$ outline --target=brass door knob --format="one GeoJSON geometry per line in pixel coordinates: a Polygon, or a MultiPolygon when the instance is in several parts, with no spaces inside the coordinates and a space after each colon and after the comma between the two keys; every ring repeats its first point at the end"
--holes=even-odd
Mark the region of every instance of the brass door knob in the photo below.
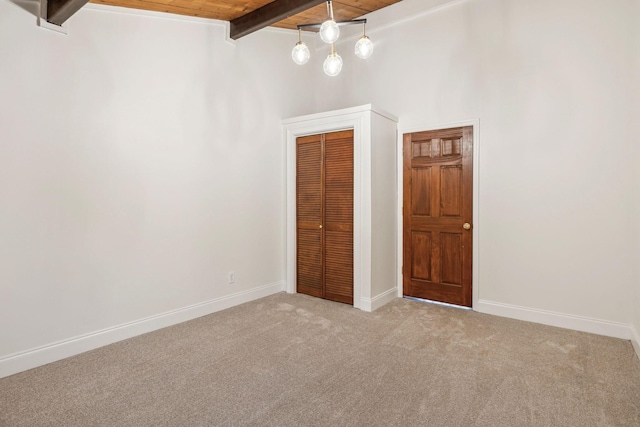
{"type": "Polygon", "coordinates": [[[322,225],[319,225],[319,228],[322,229],[322,225]]]}
{"type": "Polygon", "coordinates": [[[468,230],[472,229],[471,228],[471,224],[469,223],[464,223],[463,225],[463,229],[468,230]]]}

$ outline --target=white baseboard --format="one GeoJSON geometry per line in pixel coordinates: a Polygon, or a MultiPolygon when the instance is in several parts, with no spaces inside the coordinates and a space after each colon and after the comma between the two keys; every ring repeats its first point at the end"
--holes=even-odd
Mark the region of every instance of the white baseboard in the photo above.
{"type": "Polygon", "coordinates": [[[631,328],[632,336],[631,341],[637,355],[639,359],[640,357],[640,335],[637,329],[632,325],[631,324],[631,328]]]}
{"type": "Polygon", "coordinates": [[[489,314],[553,326],[618,338],[632,340],[632,330],[631,325],[603,320],[570,315],[561,313],[506,304],[483,300],[479,300],[473,309],[479,312],[489,314]]]}
{"type": "Polygon", "coordinates": [[[361,298],[360,310],[370,312],[374,311],[388,303],[397,297],[397,287],[394,287],[370,299],[368,298],[361,298]]]}
{"type": "Polygon", "coordinates": [[[11,375],[88,351],[116,342],[213,313],[247,302],[274,294],[284,290],[284,281],[277,282],[207,301],[157,315],[57,342],[33,349],[0,358],[0,378],[11,375]]]}

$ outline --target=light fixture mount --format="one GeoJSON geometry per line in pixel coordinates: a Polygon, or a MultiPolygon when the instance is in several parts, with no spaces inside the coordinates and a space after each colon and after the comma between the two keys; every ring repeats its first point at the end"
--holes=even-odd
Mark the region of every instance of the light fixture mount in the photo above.
{"type": "MultiPolygon", "coordinates": [[[[367,24],[367,19],[352,19],[354,20],[340,21],[335,21],[336,25],[339,27],[347,25],[367,24]]],[[[300,24],[296,26],[298,30],[302,29],[319,28],[325,23],[311,23],[309,24],[300,24]]]]}

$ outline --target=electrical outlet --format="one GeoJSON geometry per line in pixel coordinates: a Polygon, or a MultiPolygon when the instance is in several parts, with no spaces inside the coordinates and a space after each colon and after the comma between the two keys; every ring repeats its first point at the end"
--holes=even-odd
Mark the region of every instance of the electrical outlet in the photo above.
{"type": "Polygon", "coordinates": [[[230,271],[228,274],[228,284],[234,284],[235,282],[235,273],[234,271],[230,271]]]}

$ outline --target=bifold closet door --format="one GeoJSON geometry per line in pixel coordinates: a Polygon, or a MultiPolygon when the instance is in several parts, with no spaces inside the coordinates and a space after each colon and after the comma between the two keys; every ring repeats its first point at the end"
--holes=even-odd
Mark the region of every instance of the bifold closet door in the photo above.
{"type": "Polygon", "coordinates": [[[297,138],[297,292],[353,305],[353,130],[297,138]]]}
{"type": "Polygon", "coordinates": [[[323,235],[322,231],[323,219],[323,172],[324,166],[323,139],[321,134],[297,138],[297,162],[296,166],[297,242],[297,292],[323,298],[323,284],[324,280],[323,267],[323,235]]]}
{"type": "Polygon", "coordinates": [[[353,130],[326,134],[324,145],[324,251],[324,298],[349,304],[353,304],[353,201],[354,197],[353,184],[353,130]]]}

